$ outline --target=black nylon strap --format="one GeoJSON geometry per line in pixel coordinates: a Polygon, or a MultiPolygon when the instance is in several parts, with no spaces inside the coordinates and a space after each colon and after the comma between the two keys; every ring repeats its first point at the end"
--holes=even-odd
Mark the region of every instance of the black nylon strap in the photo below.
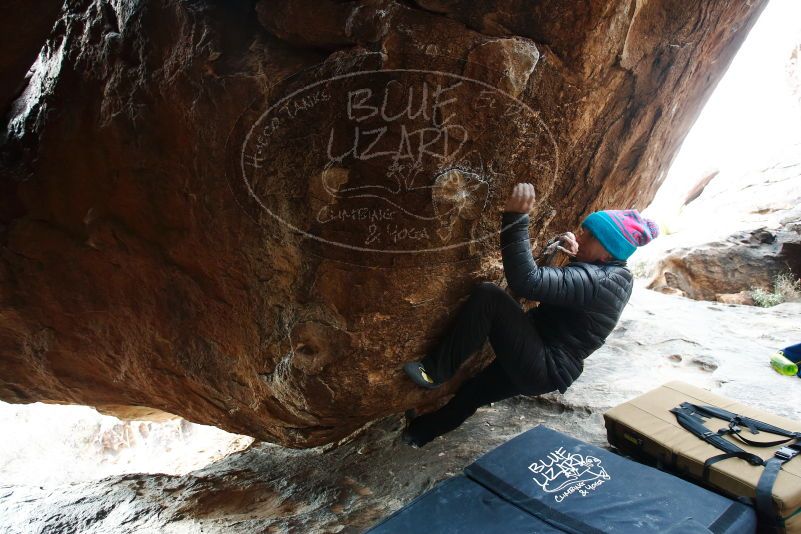
{"type": "Polygon", "coordinates": [[[757,511],[764,520],[769,522],[772,526],[777,526],[778,516],[773,507],[773,487],[783,464],[789,461],[795,457],[801,455],[801,444],[796,444],[784,447],[775,452],[775,456],[766,461],[764,470],[758,482],[756,489],[756,493],[755,504],[757,511]]]}
{"type": "Polygon", "coordinates": [[[737,439],[748,445],[756,447],[771,447],[784,444],[789,442],[796,438],[790,437],[782,440],[778,440],[767,442],[757,441],[751,440],[742,436],[739,431],[730,431],[731,436],[737,439]]]}
{"type": "Polygon", "coordinates": [[[680,425],[693,434],[726,453],[743,459],[754,465],[762,465],[763,461],[760,457],[752,453],[747,452],[736,445],[725,439],[715,432],[711,431],[704,425],[702,421],[689,410],[682,407],[683,408],[674,408],[671,412],[675,414],[680,425]]]}
{"type": "Polygon", "coordinates": [[[759,457],[744,450],[723,438],[722,435],[729,434],[747,444],[756,447],[769,447],[784,444],[795,439],[801,439],[801,432],[793,432],[713,406],[703,405],[701,406],[686,402],[670,411],[675,414],[680,425],[695,435],[725,452],[726,453],[709,458],[704,465],[703,478],[707,481],[710,466],[718,461],[737,456],[747,460],[753,465],[763,465],[764,469],[756,486],[755,507],[764,525],[775,529],[781,526],[779,515],[774,509],[773,488],[783,464],[801,454],[801,443],[786,445],[774,453],[774,457],[764,461],[759,457]],[[768,442],[753,441],[741,435],[740,425],[746,426],[753,435],[761,431],[787,437],[787,439],[768,442]],[[715,432],[709,430],[697,414],[720,419],[730,422],[729,427],[715,432]]]}
{"type": "MultiPolygon", "coordinates": [[[[696,405],[685,401],[681,406],[684,408],[689,408],[696,412],[710,417],[714,417],[737,424],[741,424],[747,427],[754,435],[758,431],[762,431],[790,438],[801,438],[801,432],[793,432],[755,419],[740,415],[718,407],[707,405],[696,405]]],[[[763,445],[767,447],[773,445],[763,445]]]]}
{"type": "Polygon", "coordinates": [[[715,534],[722,534],[728,532],[731,527],[745,512],[750,510],[735,502],[730,505],[723,514],[716,519],[709,527],[709,531],[715,534]]]}
{"type": "Polygon", "coordinates": [[[773,507],[773,499],[772,492],[773,486],[783,463],[780,459],[773,457],[766,462],[764,470],[758,482],[756,489],[755,507],[758,513],[764,521],[771,525],[775,525],[777,515],[773,507]]]}
{"type": "Polygon", "coordinates": [[[705,461],[703,471],[702,477],[704,481],[708,481],[709,476],[709,472],[711,465],[720,461],[734,457],[738,457],[738,455],[733,453],[726,453],[718,455],[709,458],[705,461]]]}

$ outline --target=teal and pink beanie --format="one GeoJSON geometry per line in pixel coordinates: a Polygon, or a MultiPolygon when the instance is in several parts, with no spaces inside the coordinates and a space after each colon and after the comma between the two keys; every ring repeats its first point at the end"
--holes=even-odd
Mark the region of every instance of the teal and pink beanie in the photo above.
{"type": "Polygon", "coordinates": [[[608,210],[593,212],[582,221],[582,226],[590,231],[595,237],[616,260],[627,260],[638,246],[643,246],[659,235],[658,225],[652,220],[642,217],[636,209],[629,210],[608,210]]]}

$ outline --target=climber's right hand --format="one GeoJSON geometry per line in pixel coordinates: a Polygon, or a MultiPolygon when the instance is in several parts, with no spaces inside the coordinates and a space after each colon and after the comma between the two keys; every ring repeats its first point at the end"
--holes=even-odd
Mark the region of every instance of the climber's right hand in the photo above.
{"type": "Polygon", "coordinates": [[[533,209],[536,199],[534,187],[531,183],[519,183],[514,186],[513,190],[506,203],[504,209],[507,212],[524,213],[528,214],[533,209]]]}

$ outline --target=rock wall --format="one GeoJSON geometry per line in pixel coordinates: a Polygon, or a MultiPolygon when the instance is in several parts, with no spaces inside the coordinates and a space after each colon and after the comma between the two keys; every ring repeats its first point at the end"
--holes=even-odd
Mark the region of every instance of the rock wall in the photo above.
{"type": "Polygon", "coordinates": [[[678,291],[681,295],[700,300],[724,300],[734,294],[742,294],[742,303],[748,303],[748,293],[757,288],[772,292],[775,278],[785,272],[797,277],[801,271],[801,222],[797,218],[788,220],[785,225],[777,229],[760,228],[756,230],[735,233],[723,240],[702,245],[672,249],[656,266],[656,275],[648,282],[651,289],[669,292],[678,291]]]}
{"type": "MultiPolygon", "coordinates": [[[[426,395],[402,377],[401,363],[422,356],[476,280],[502,280],[498,257],[499,209],[515,181],[532,181],[541,200],[532,216],[532,239],[574,227],[586,213],[604,207],[644,207],[653,195],[686,132],[766,2],[652,0],[580,2],[497,0],[490,2],[381,0],[346,2],[300,0],[117,2],[83,0],[67,4],[4,120],[0,214],[0,399],[22,403],[37,401],[99,405],[139,414],[148,407],[288,446],[305,447],[334,442],[379,416],[443,399],[453,388],[426,395]]],[[[28,16],[37,6],[26,2],[18,10],[28,16]]],[[[21,24],[6,35],[22,35],[21,24]]]]}
{"type": "Polygon", "coordinates": [[[0,8],[0,36],[2,47],[0,47],[0,111],[5,115],[11,102],[27,82],[27,74],[49,34],[60,12],[61,3],[51,0],[6,0],[0,8]]]}

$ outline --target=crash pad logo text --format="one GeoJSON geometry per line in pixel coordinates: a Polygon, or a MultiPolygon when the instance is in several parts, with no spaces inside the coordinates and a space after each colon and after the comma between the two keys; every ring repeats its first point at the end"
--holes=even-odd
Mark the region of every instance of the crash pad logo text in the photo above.
{"type": "Polygon", "coordinates": [[[555,501],[560,502],[575,493],[585,496],[611,478],[601,464],[601,460],[596,457],[570,453],[561,447],[547,454],[546,458],[533,463],[528,467],[534,474],[533,481],[547,493],[555,493],[555,501]]]}

